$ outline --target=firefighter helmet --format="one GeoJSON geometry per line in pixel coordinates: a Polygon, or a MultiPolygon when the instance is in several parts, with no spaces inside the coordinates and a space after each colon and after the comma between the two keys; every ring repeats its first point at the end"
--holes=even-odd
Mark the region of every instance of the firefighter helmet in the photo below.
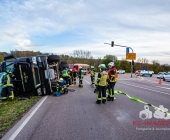
{"type": "Polygon", "coordinates": [[[97,67],[101,69],[99,70],[106,70],[106,68],[105,64],[101,64],[97,67]]]}
{"type": "Polygon", "coordinates": [[[109,62],[111,63],[108,63],[109,68],[110,67],[114,66],[114,62],[109,62]]]}
{"type": "Polygon", "coordinates": [[[60,77],[59,82],[63,82],[64,80],[65,79],[61,78],[60,77]]]}

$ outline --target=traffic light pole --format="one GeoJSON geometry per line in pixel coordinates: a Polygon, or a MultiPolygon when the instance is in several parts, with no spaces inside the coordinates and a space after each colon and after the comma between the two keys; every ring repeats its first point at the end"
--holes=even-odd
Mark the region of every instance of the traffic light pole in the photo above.
{"type": "MultiPolygon", "coordinates": [[[[109,43],[103,43],[106,44],[112,45],[110,46],[114,47],[112,46],[117,46],[121,47],[130,48],[133,54],[133,49],[131,47],[119,45],[114,44],[114,41],[112,41],[111,44],[109,43]]],[[[132,79],[133,66],[132,62],[134,61],[132,59],[131,64],[131,77],[132,79]]]]}

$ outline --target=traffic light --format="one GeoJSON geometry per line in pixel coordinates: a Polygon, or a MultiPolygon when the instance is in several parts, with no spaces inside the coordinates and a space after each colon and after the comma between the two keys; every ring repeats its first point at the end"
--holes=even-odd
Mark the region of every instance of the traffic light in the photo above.
{"type": "Polygon", "coordinates": [[[130,65],[134,65],[134,60],[131,61],[133,62],[129,62],[130,65]]]}
{"type": "Polygon", "coordinates": [[[132,59],[132,65],[134,65],[134,61],[132,59]]]}
{"type": "Polygon", "coordinates": [[[111,47],[114,47],[114,41],[111,42],[111,47]]]}

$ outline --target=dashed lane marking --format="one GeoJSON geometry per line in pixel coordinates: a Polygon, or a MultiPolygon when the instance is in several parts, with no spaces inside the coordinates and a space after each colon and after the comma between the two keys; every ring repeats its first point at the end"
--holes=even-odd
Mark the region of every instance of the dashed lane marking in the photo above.
{"type": "Polygon", "coordinates": [[[134,87],[135,87],[148,90],[151,91],[152,91],[165,94],[170,95],[169,93],[159,91],[155,90],[142,87],[134,85],[121,82],[120,83],[134,87]]]}

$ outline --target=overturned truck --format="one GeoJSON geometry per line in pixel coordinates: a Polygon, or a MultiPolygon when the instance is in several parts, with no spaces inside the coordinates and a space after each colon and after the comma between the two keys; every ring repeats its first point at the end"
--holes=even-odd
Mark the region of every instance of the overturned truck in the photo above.
{"type": "MultiPolygon", "coordinates": [[[[30,97],[34,95],[49,95],[53,93],[53,91],[56,87],[57,81],[59,78],[59,72],[60,56],[56,55],[52,55],[46,56],[44,55],[28,57],[15,58],[15,56],[11,54],[4,57],[4,61],[1,65],[2,69],[2,73],[7,73],[4,75],[10,75],[12,83],[13,84],[12,91],[15,97],[30,97]]],[[[5,96],[7,91],[8,91],[7,87],[4,86],[0,94],[2,99],[9,98],[5,96]]]]}

